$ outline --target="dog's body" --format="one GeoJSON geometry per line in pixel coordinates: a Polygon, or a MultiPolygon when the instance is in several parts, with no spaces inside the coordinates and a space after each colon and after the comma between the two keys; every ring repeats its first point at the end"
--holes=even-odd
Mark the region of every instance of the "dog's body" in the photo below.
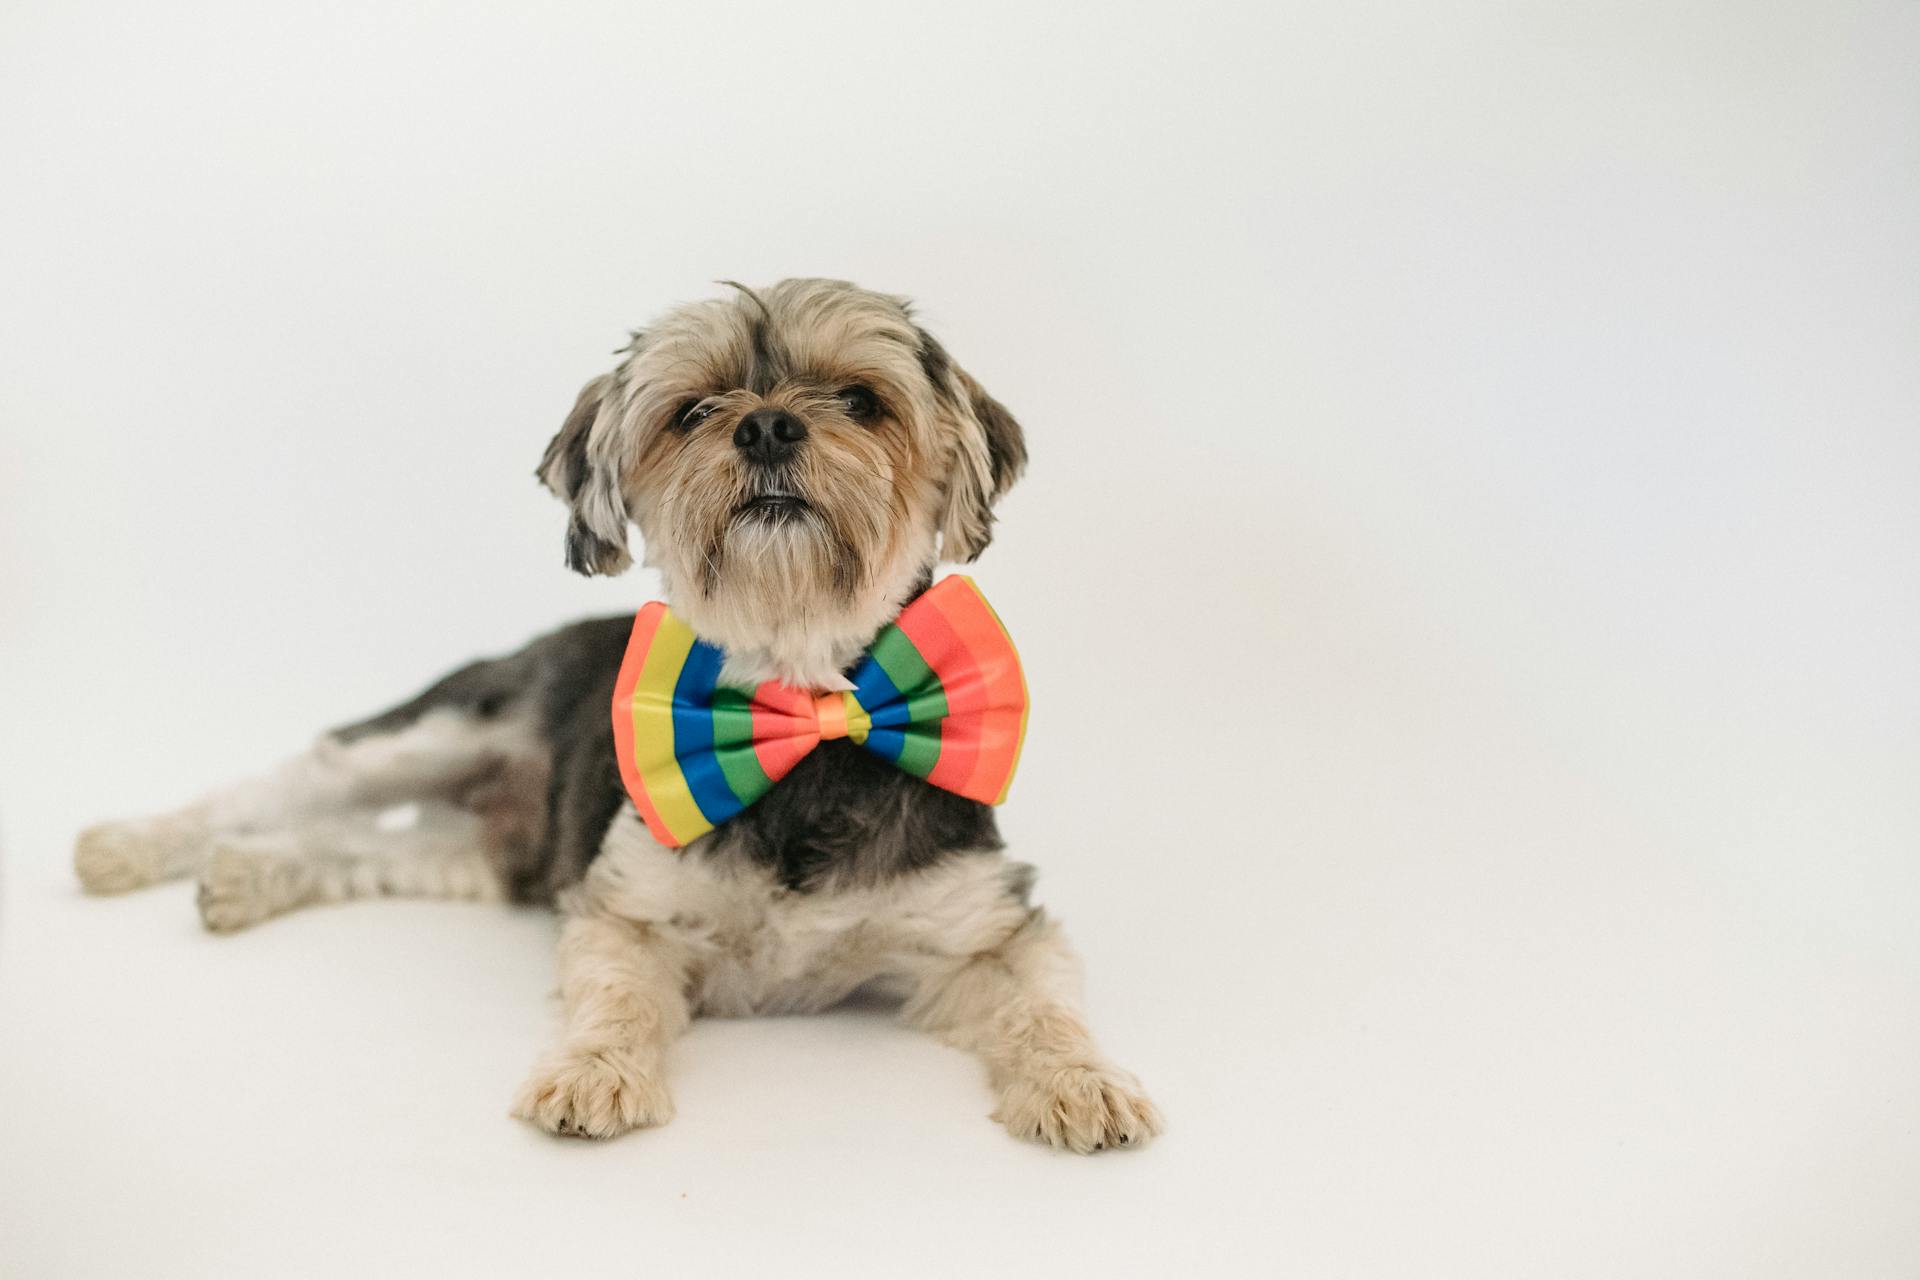
{"type": "MultiPolygon", "coordinates": [[[[1004,858],[991,808],[913,777],[845,740],[823,742],[755,804],[682,850],[658,844],[626,798],[609,713],[632,619],[621,616],[570,625],[507,657],[470,664],[390,712],[332,732],[277,772],[162,816],[89,829],[75,850],[82,883],[104,893],[197,873],[206,925],[227,932],[304,904],[380,894],[557,902],[565,915],[559,958],[567,1033],[522,1089],[515,1112],[551,1131],[603,1137],[670,1118],[663,1054],[693,1014],[817,1011],[866,986],[896,991],[909,1020],[982,1055],[1001,1098],[997,1115],[1013,1132],[1083,1152],[1145,1141],[1161,1123],[1131,1077],[1104,1063],[1077,1014],[1075,961],[1056,927],[1028,904],[1031,870],[1004,858]]],[[[682,308],[636,338],[619,369],[590,383],[542,462],[541,478],[572,506],[567,560],[582,572],[617,572],[628,564],[627,521],[638,523],[676,612],[724,654],[721,681],[747,690],[768,679],[818,691],[848,687],[844,672],[877,632],[929,583],[937,559],[972,559],[988,540],[992,506],[1025,462],[1019,426],[914,323],[903,301],[831,281],[788,281],[766,292],[682,308]]]]}

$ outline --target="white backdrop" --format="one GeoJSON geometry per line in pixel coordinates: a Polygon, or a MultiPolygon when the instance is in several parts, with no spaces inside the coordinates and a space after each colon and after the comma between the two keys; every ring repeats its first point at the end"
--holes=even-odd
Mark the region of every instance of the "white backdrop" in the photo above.
{"type": "Polygon", "coordinates": [[[1920,576],[1920,94],[1920,10],[1897,4],[1398,5],[658,4],[9,4],[0,14],[0,891],[0,1272],[7,1275],[642,1274],[1911,1277],[1920,1272],[1920,576]],[[507,1098],[553,1026],[549,917],[495,908],[392,902],[309,912],[228,940],[200,933],[186,885],[104,902],[79,896],[66,858],[85,822],[174,802],[557,621],[648,599],[648,576],[584,582],[561,568],[562,512],[530,479],[540,448],[628,328],[723,277],[761,281],[826,273],[913,295],[954,354],[1024,418],[1035,458],[976,574],[1021,642],[1037,699],[1027,761],[1002,825],[1086,955],[1094,1025],[1164,1104],[1171,1132],[1152,1149],[1083,1161],[1017,1145],[991,1124],[980,1070],[873,1011],[696,1027],[674,1061],[679,1120],[601,1147],[548,1140],[505,1117],[507,1098]]]}

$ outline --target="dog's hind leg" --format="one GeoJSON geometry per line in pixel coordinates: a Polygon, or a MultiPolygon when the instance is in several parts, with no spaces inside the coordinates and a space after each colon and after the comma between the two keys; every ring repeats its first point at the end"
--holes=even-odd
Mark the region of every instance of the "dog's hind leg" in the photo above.
{"type": "Polygon", "coordinates": [[[172,813],[97,824],[82,831],[74,844],[74,869],[85,891],[97,894],[121,893],[194,872],[204,861],[210,829],[195,806],[172,813]]]}
{"type": "Polygon", "coordinates": [[[218,838],[295,828],[314,818],[455,795],[506,761],[540,757],[529,719],[512,695],[525,692],[523,675],[508,661],[479,663],[455,673],[409,703],[366,721],[326,733],[310,748],[269,773],[210,794],[181,809],[149,817],[105,823],[82,831],[76,843],[74,865],[84,888],[95,893],[121,892],[200,871],[218,838]]]}
{"type": "Polygon", "coordinates": [[[205,926],[213,932],[233,932],[302,906],[384,896],[482,901],[503,899],[507,887],[500,873],[502,831],[481,815],[442,801],[424,803],[410,825],[392,825],[370,811],[311,820],[294,827],[215,836],[199,884],[198,906],[205,926]]]}

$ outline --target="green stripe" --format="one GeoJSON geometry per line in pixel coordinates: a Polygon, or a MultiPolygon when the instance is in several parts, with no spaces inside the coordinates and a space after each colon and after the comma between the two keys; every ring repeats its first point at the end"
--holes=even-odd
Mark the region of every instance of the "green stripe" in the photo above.
{"type": "Polygon", "coordinates": [[[752,712],[749,696],[737,690],[723,687],[715,690],[711,710],[713,727],[714,753],[729,788],[742,804],[749,804],[764,794],[771,785],[752,746],[752,712]]]}
{"type": "Polygon", "coordinates": [[[946,716],[948,708],[943,686],[937,673],[932,670],[904,632],[891,626],[880,636],[871,650],[872,655],[907,701],[910,724],[927,724],[937,722],[946,716]]]}
{"type": "Polygon", "coordinates": [[[870,652],[906,700],[909,722],[904,731],[903,747],[895,763],[903,769],[920,777],[928,776],[941,755],[940,726],[947,714],[948,706],[942,683],[902,629],[890,626],[876,641],[870,652]]]}
{"type": "Polygon", "coordinates": [[[896,626],[889,626],[882,631],[870,649],[870,653],[899,691],[904,695],[910,696],[931,680],[937,687],[938,679],[904,632],[896,626]]]}
{"type": "Polygon", "coordinates": [[[904,729],[902,750],[895,761],[898,767],[921,778],[928,776],[937,762],[941,753],[940,726],[937,722],[925,728],[914,726],[904,729]]]}

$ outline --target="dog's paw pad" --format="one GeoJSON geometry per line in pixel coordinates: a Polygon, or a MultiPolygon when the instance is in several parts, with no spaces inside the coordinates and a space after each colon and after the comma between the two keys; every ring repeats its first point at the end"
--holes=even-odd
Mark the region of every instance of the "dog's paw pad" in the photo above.
{"type": "Polygon", "coordinates": [[[1163,1122],[1156,1108],[1131,1075],[1108,1066],[1068,1066],[1019,1078],[1007,1087],[993,1116],[1015,1136],[1084,1154],[1108,1149],[1143,1145],[1163,1130],[1163,1122]]]}
{"type": "Polygon", "coordinates": [[[278,910],[272,881],[281,860],[269,854],[230,846],[217,846],[212,852],[199,880],[197,903],[200,915],[207,929],[219,933],[234,932],[265,920],[278,910]]]}
{"type": "Polygon", "coordinates": [[[88,828],[77,837],[74,852],[74,869],[86,892],[100,894],[122,893],[154,883],[160,876],[163,860],[161,847],[144,825],[136,822],[108,822],[88,828]]]}
{"type": "Polygon", "coordinates": [[[512,1107],[513,1114],[553,1134],[608,1139],[632,1129],[666,1124],[674,1114],[672,1100],[662,1080],[643,1066],[636,1055],[620,1050],[561,1051],[538,1065],[521,1089],[512,1107]]]}

